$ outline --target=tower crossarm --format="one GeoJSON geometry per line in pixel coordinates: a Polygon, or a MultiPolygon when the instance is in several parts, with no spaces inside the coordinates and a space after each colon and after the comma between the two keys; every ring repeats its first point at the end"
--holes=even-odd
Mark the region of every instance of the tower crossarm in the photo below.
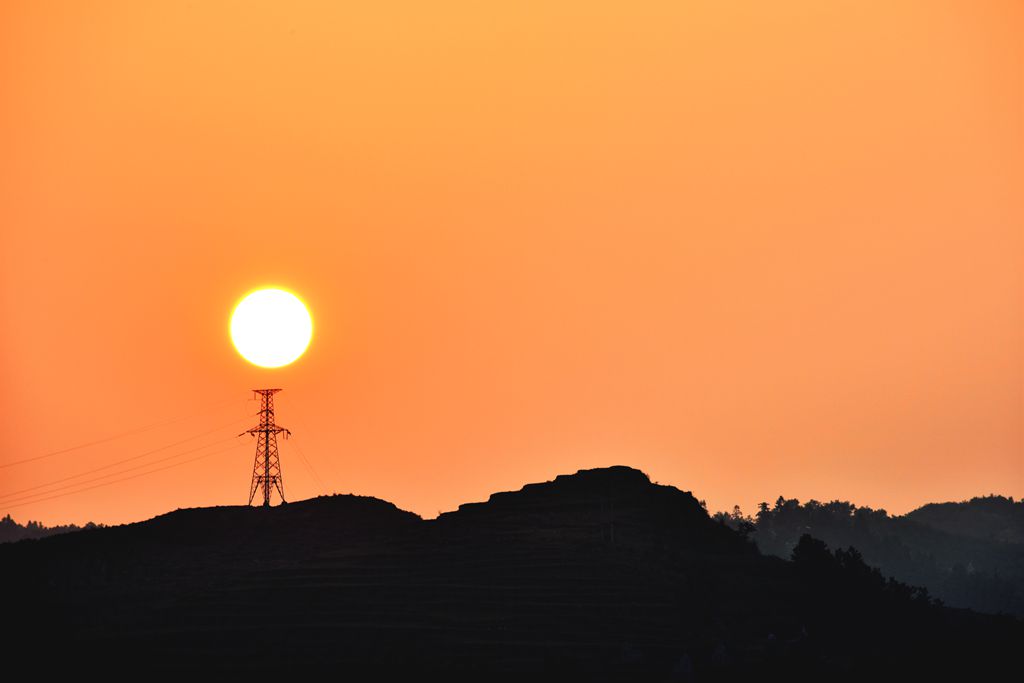
{"type": "Polygon", "coordinates": [[[291,433],[289,429],[279,426],[257,426],[241,432],[238,436],[249,434],[255,436],[261,433],[271,432],[277,434],[284,433],[286,437],[289,437],[291,433]]]}

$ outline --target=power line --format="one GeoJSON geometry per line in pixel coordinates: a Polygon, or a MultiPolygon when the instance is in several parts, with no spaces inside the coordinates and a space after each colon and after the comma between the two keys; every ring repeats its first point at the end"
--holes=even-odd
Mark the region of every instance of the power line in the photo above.
{"type": "Polygon", "coordinates": [[[294,440],[294,436],[289,441],[290,445],[294,447],[297,452],[323,493],[327,493],[327,487],[303,451],[294,440]]]}
{"type": "Polygon", "coordinates": [[[234,449],[244,444],[236,444],[224,449],[205,454],[200,456],[149,471],[136,474],[116,480],[95,485],[78,490],[60,494],[37,500],[6,506],[9,509],[20,507],[80,493],[89,490],[137,478],[182,465],[192,462],[234,449]]]}
{"type": "Polygon", "coordinates": [[[293,450],[300,456],[300,460],[309,475],[315,486],[320,489],[324,489],[323,483],[312,468],[311,464],[301,451],[297,447],[293,450]]]}
{"type": "MultiPolygon", "coordinates": [[[[326,463],[327,470],[330,474],[333,482],[338,482],[340,478],[332,460],[327,458],[326,463]]],[[[289,418],[295,420],[306,433],[313,433],[309,429],[303,418],[297,413],[289,418]]],[[[302,403],[302,400],[294,396],[288,399],[297,404],[302,403]]],[[[304,406],[298,405],[299,413],[310,414],[304,410],[304,406]]],[[[296,444],[297,449],[301,451],[301,447],[296,444]]],[[[288,441],[293,442],[294,437],[288,441]]]]}
{"type": "MultiPolygon", "coordinates": [[[[97,481],[147,467],[157,463],[166,461],[216,445],[231,441],[238,437],[230,437],[226,439],[222,439],[155,460],[101,476],[69,484],[46,491],[19,497],[7,502],[19,502],[58,491],[76,487],[80,485],[97,481]]],[[[47,487],[60,482],[53,482],[10,493],[1,495],[0,498],[7,498],[28,491],[47,487]]],[[[64,480],[76,477],[69,477],[64,480]]]]}
{"type": "Polygon", "coordinates": [[[28,458],[0,464],[0,469],[36,461],[114,440],[128,436],[145,432],[160,427],[177,423],[203,414],[209,410],[220,408],[231,403],[235,403],[238,399],[230,399],[212,405],[205,409],[185,416],[168,420],[116,434],[108,437],[28,458]]]}
{"type": "Polygon", "coordinates": [[[84,476],[128,462],[133,461],[176,446],[225,429],[242,420],[247,420],[252,416],[248,416],[231,421],[227,424],[216,428],[149,451],[109,463],[105,465],[87,470],[59,479],[17,491],[0,494],[0,499],[6,498],[22,493],[54,485],[84,476]]]}

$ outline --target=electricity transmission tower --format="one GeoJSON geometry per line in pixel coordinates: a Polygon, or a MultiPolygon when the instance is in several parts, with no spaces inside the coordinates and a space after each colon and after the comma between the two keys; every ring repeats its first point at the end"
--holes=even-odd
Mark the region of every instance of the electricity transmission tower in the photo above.
{"type": "Polygon", "coordinates": [[[263,497],[263,506],[269,506],[272,492],[276,488],[282,503],[286,503],[283,488],[283,481],[277,445],[277,434],[284,433],[286,438],[291,435],[289,430],[274,423],[273,395],[282,389],[259,389],[254,391],[254,395],[258,394],[261,400],[260,419],[259,425],[243,432],[239,436],[246,433],[257,436],[257,446],[248,505],[252,505],[257,490],[262,489],[263,497]]]}

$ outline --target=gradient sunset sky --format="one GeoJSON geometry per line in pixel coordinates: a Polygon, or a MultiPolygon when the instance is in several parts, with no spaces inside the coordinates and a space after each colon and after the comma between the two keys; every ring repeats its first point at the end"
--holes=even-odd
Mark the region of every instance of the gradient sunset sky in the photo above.
{"type": "Polygon", "coordinates": [[[131,522],[181,507],[246,503],[255,444],[234,435],[255,423],[251,388],[278,387],[278,420],[296,435],[281,447],[286,494],[293,501],[332,491],[376,496],[428,517],[495,492],[590,467],[626,463],[706,500],[711,511],[786,497],[848,500],[899,514],[926,502],[1024,490],[1024,2],[979,0],[564,2],[42,2],[0,3],[0,409],[0,514],[52,523],[131,522]],[[316,331],[306,356],[282,370],[261,370],[238,357],[227,334],[231,308],[246,291],[275,283],[299,292],[311,309],[316,331]],[[4,464],[73,449],[16,466],[4,464]]]}

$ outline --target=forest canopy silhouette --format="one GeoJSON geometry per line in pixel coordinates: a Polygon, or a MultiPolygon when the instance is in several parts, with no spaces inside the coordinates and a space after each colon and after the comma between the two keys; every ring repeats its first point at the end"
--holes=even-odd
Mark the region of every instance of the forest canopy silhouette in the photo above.
{"type": "Polygon", "coordinates": [[[838,548],[852,547],[872,566],[877,568],[885,575],[913,585],[926,587],[946,604],[995,613],[1004,612],[1024,616],[1024,502],[1001,496],[990,495],[956,503],[928,504],[901,516],[890,516],[886,511],[857,506],[845,501],[820,502],[812,500],[802,504],[797,500],[779,497],[773,505],[762,503],[754,517],[747,516],[736,506],[731,513],[718,512],[713,517],[750,537],[763,553],[789,558],[803,535],[808,534],[838,548]]]}

